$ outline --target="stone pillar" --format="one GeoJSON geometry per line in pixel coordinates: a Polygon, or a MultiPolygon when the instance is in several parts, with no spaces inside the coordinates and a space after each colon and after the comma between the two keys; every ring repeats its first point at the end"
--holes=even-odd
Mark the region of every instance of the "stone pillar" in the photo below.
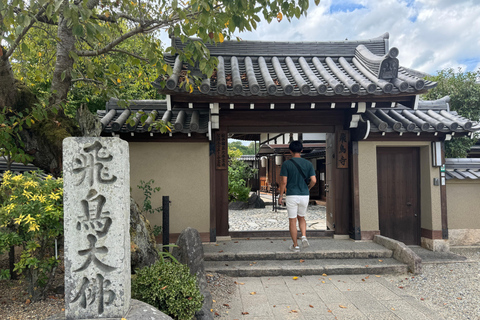
{"type": "Polygon", "coordinates": [[[130,191],[129,154],[128,143],[118,138],[66,138],[63,143],[64,196],[65,280],[65,319],[123,318],[127,315],[130,305],[131,294],[130,245],[129,225],[130,191]]]}

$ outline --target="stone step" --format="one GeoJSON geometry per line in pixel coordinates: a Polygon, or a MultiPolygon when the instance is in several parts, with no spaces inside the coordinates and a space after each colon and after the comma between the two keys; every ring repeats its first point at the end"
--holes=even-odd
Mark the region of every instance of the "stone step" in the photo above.
{"type": "Polygon", "coordinates": [[[392,258],[384,258],[382,259],[307,259],[285,260],[261,260],[257,261],[253,260],[247,261],[205,261],[205,270],[208,272],[216,272],[234,277],[250,277],[273,276],[297,276],[314,275],[353,274],[407,274],[407,265],[403,264],[392,258]]]}
{"type": "Polygon", "coordinates": [[[264,252],[260,251],[236,251],[219,250],[215,252],[205,250],[204,257],[204,261],[248,261],[271,260],[287,260],[310,259],[355,259],[384,258],[392,258],[392,251],[382,247],[365,249],[361,248],[355,249],[307,249],[298,253],[292,252],[287,249],[264,252]]]}

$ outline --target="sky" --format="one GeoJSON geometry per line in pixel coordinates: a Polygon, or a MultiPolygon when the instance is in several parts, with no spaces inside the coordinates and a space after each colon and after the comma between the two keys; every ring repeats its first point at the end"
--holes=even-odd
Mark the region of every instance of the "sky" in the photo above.
{"type": "Polygon", "coordinates": [[[398,57],[400,65],[434,75],[439,70],[450,67],[456,70],[461,67],[463,71],[477,71],[480,67],[480,0],[321,0],[320,5],[315,7],[313,0],[310,0],[310,5],[307,15],[289,22],[285,19],[279,23],[275,21],[269,24],[263,21],[259,23],[257,29],[252,32],[235,34],[244,40],[285,41],[323,41],[362,40],[378,37],[387,31],[390,35],[389,47],[397,47],[400,53],[398,57]]]}

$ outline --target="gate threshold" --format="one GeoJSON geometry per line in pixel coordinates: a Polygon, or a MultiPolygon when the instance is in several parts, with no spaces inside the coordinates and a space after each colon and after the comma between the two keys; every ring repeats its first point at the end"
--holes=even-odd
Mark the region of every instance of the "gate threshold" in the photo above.
{"type": "MultiPolygon", "coordinates": [[[[257,231],[232,231],[228,233],[232,239],[259,238],[282,238],[286,237],[290,238],[290,234],[288,230],[259,230],[257,231]]],[[[307,230],[307,238],[333,238],[334,234],[334,230],[307,230]]],[[[298,231],[298,235],[301,235],[300,231],[298,231]]]]}

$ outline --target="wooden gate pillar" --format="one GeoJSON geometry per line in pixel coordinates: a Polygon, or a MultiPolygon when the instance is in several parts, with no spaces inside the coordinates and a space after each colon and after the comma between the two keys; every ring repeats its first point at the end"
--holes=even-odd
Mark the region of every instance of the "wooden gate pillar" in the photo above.
{"type": "Polygon", "coordinates": [[[334,189],[333,201],[335,202],[334,206],[335,210],[334,214],[335,226],[335,235],[348,235],[350,230],[351,216],[351,202],[350,171],[349,154],[351,151],[350,134],[348,130],[343,130],[343,126],[335,126],[335,144],[333,157],[332,176],[334,182],[332,186],[334,189]]]}
{"type": "Polygon", "coordinates": [[[214,156],[214,177],[211,178],[211,187],[213,191],[211,197],[214,197],[210,200],[214,202],[215,220],[216,236],[229,236],[228,227],[228,193],[224,191],[228,189],[228,135],[226,129],[221,129],[214,133],[214,149],[215,147],[214,156]]]}

